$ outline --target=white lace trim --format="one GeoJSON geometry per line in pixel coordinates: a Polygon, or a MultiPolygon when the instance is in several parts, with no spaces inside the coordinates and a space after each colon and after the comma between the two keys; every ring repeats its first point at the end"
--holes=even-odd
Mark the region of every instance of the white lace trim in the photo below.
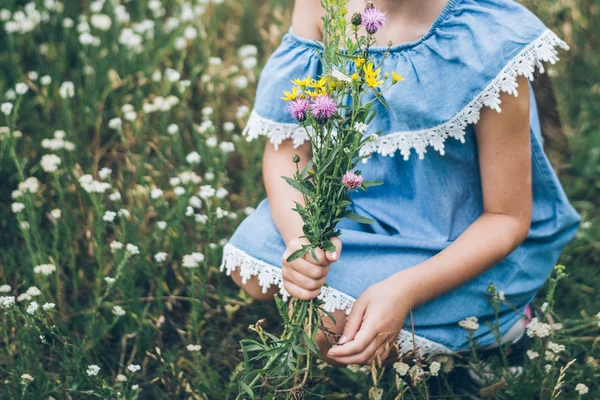
{"type": "MultiPolygon", "coordinates": [[[[284,287],[281,269],[252,257],[228,242],[224,247],[220,271],[225,270],[228,276],[239,267],[243,285],[253,276],[257,276],[263,293],[266,293],[269,287],[276,285],[280,288],[279,293],[285,302],[289,299],[290,295],[284,287]]],[[[412,332],[402,330],[398,337],[397,342],[401,355],[417,349],[422,358],[428,358],[432,356],[443,354],[454,354],[454,352],[443,345],[419,336],[415,335],[413,340],[412,332]]],[[[329,312],[343,309],[348,316],[356,299],[329,286],[322,286],[321,292],[317,298],[324,301],[323,308],[329,312]]]]}
{"type": "MultiPolygon", "coordinates": [[[[549,62],[553,64],[559,59],[556,45],[568,51],[569,46],[555,34],[547,28],[543,33],[520,52],[505,66],[491,83],[481,91],[478,95],[449,121],[432,128],[416,131],[395,132],[380,136],[376,141],[366,144],[361,151],[361,155],[369,155],[376,153],[385,156],[393,156],[398,150],[407,161],[413,148],[420,159],[423,159],[428,147],[432,147],[442,155],[445,155],[444,143],[447,138],[451,137],[464,143],[466,127],[479,121],[481,107],[486,106],[500,112],[500,93],[505,92],[517,96],[517,76],[522,75],[533,81],[536,66],[542,74],[544,70],[543,62],[549,62]]],[[[304,128],[296,123],[280,123],[261,117],[254,110],[243,132],[249,142],[260,135],[267,136],[276,149],[284,139],[292,138],[296,148],[309,139],[304,128]]]]}

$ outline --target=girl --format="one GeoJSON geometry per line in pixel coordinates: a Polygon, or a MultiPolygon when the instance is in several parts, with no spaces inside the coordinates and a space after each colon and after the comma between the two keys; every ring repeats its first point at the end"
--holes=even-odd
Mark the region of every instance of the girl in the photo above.
{"type": "MultiPolygon", "coordinates": [[[[293,78],[318,77],[322,69],[315,40],[321,40],[321,0],[305,0],[295,3],[292,26],[264,68],[258,86],[254,109],[244,133],[251,139],[263,134],[269,138],[264,152],[263,173],[267,196],[252,215],[245,219],[225,247],[221,268],[256,299],[267,300],[278,292],[287,300],[290,295],[301,299],[321,298],[338,323],[327,326],[342,337],[332,349],[324,334],[318,338],[323,358],[332,365],[367,364],[378,357],[385,361],[394,342],[401,355],[415,350],[424,358],[468,349],[469,330],[482,348],[493,344],[496,338],[485,322],[496,322],[487,289],[493,283],[508,302],[523,313],[546,280],[565,245],[572,239],[579,225],[579,216],[569,203],[543,150],[536,104],[529,82],[536,67],[543,72],[543,62],[553,63],[558,59],[556,46],[568,47],[526,8],[511,0],[376,0],[373,4],[387,13],[387,24],[375,34],[377,46],[370,51],[380,61],[388,50],[381,72],[400,71],[406,79],[384,93],[390,109],[378,105],[378,113],[365,134],[378,133],[379,137],[366,152],[370,157],[360,170],[366,179],[382,180],[385,184],[354,195],[354,211],[377,222],[367,226],[348,220],[340,221],[341,241],[335,240],[337,251],[286,263],[285,258],[303,245],[302,220],[292,209],[303,197],[280,177],[294,175],[293,154],[300,154],[302,168],[312,155],[303,130],[286,112],[282,94],[293,78]]],[[[500,307],[499,322],[503,342],[518,340],[525,330],[521,316],[504,304],[500,307]]],[[[366,0],[348,0],[348,16],[365,8],[366,0]]]]}

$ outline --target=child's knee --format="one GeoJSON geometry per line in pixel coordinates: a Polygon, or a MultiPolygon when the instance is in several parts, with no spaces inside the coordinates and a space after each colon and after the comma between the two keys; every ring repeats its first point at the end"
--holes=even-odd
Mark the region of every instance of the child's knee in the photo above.
{"type": "Polygon", "coordinates": [[[234,282],[241,288],[245,291],[254,299],[258,301],[268,301],[273,300],[274,296],[278,291],[278,287],[274,285],[267,289],[266,293],[263,293],[263,290],[259,283],[257,276],[252,276],[246,283],[242,283],[242,278],[240,274],[239,268],[232,272],[231,276],[234,282]]]}

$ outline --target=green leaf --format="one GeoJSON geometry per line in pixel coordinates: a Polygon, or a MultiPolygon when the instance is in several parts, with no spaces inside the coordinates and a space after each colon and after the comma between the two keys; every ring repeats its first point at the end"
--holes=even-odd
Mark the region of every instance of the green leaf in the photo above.
{"type": "Polygon", "coordinates": [[[379,91],[379,90],[376,89],[371,87],[371,90],[374,95],[385,107],[389,109],[389,105],[385,99],[383,97],[379,91]]]}
{"type": "Polygon", "coordinates": [[[366,188],[382,185],[383,183],[382,181],[378,180],[363,180],[362,185],[363,186],[366,188]]]}
{"type": "Polygon", "coordinates": [[[252,399],[256,398],[250,386],[244,382],[242,381],[239,382],[240,388],[240,392],[245,393],[247,393],[250,397],[252,399]]]}
{"type": "Polygon", "coordinates": [[[340,147],[336,147],[328,156],[328,157],[324,163],[318,169],[316,173],[318,175],[322,174],[332,163],[335,159],[336,156],[339,151],[340,147]]]}
{"type": "Polygon", "coordinates": [[[314,163],[312,159],[311,159],[301,171],[300,174],[300,175],[303,179],[306,175],[308,171],[313,165],[314,163]]]}
{"type": "Polygon", "coordinates": [[[371,224],[375,222],[375,220],[365,217],[359,215],[354,213],[355,212],[351,212],[350,214],[346,216],[349,219],[362,224],[371,224]]]}
{"type": "Polygon", "coordinates": [[[292,178],[291,178],[283,176],[281,177],[291,186],[302,193],[303,194],[307,195],[312,197],[314,194],[314,192],[308,188],[292,178]]]}
{"type": "Polygon", "coordinates": [[[291,254],[286,260],[287,262],[291,262],[299,258],[304,256],[309,250],[312,247],[309,245],[305,245],[307,246],[304,246],[300,249],[291,254]]]}

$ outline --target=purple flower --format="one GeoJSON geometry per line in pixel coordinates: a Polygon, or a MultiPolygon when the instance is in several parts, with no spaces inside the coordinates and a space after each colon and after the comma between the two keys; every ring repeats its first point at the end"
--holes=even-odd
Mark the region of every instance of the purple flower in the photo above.
{"type": "Polygon", "coordinates": [[[362,23],[366,30],[369,34],[373,34],[379,30],[385,24],[386,20],[386,14],[378,8],[374,7],[364,9],[361,15],[362,23]]]}
{"type": "Polygon", "coordinates": [[[347,171],[344,175],[342,179],[342,181],[347,188],[351,190],[352,190],[361,186],[363,181],[363,178],[359,175],[356,174],[352,171],[347,171]]]}
{"type": "Polygon", "coordinates": [[[310,106],[309,100],[305,98],[296,98],[288,103],[287,110],[294,118],[300,122],[302,122],[306,119],[308,110],[310,106]]]}
{"type": "Polygon", "coordinates": [[[333,98],[328,95],[318,95],[313,101],[311,108],[311,113],[319,123],[324,123],[330,118],[334,115],[337,110],[337,103],[333,98]]]}

